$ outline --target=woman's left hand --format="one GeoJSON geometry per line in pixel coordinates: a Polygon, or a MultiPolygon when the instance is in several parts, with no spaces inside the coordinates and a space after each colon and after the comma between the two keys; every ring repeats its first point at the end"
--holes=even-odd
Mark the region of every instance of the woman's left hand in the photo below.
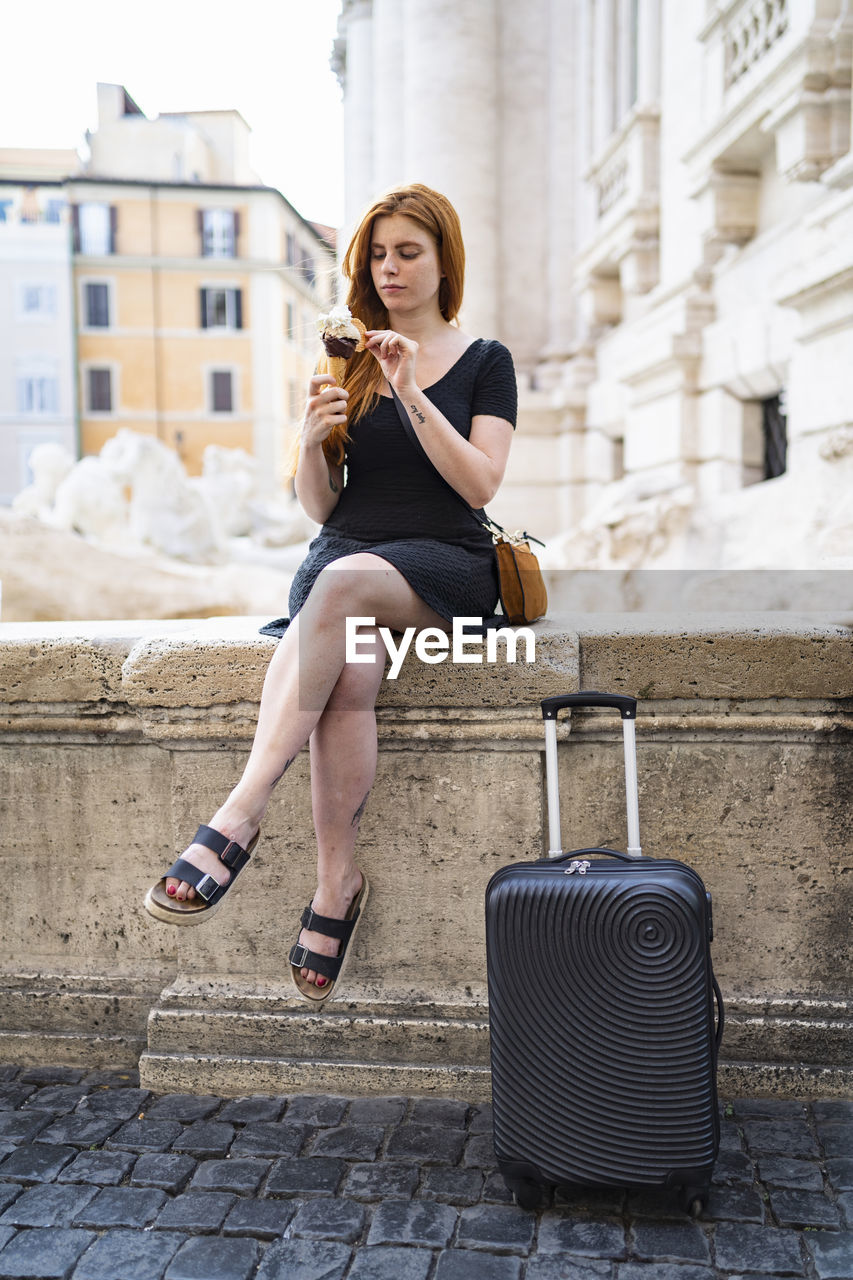
{"type": "Polygon", "coordinates": [[[418,344],[392,330],[366,331],[366,347],[377,359],[384,375],[391,386],[398,394],[402,394],[409,389],[415,387],[415,372],[418,344]]]}

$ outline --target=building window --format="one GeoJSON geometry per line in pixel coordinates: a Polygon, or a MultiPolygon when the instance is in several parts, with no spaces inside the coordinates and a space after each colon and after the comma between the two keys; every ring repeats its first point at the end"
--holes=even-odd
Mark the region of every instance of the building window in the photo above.
{"type": "Polygon", "coordinates": [[[17,382],[18,413],[25,415],[57,414],[58,410],[58,381],[55,375],[41,374],[34,374],[19,375],[17,382]]]}
{"type": "Polygon", "coordinates": [[[764,450],[764,479],[771,479],[784,474],[787,468],[787,419],[785,393],[783,388],[777,395],[761,401],[762,417],[762,430],[764,450]]]}
{"type": "Polygon", "coordinates": [[[231,370],[211,370],[211,404],[213,413],[233,413],[233,376],[231,370]]]}
{"type": "Polygon", "coordinates": [[[206,329],[242,329],[242,290],[234,288],[201,288],[200,295],[201,328],[206,329]]]}
{"type": "Polygon", "coordinates": [[[115,207],[100,203],[84,203],[74,208],[74,250],[84,255],[101,256],[115,253],[116,213],[115,207]]]}
{"type": "Polygon", "coordinates": [[[294,236],[291,232],[287,232],[285,238],[285,261],[288,266],[294,266],[297,260],[297,254],[296,241],[294,236]]]}
{"type": "Polygon", "coordinates": [[[84,294],[85,306],[85,326],[90,327],[109,327],[110,322],[109,309],[109,285],[105,282],[86,282],[84,294]]]}
{"type": "Polygon", "coordinates": [[[293,303],[288,301],[285,308],[285,316],[286,336],[292,341],[295,337],[295,311],[293,303]]]}
{"type": "Polygon", "coordinates": [[[19,314],[22,319],[41,319],[54,316],[56,312],[56,290],[53,285],[25,283],[21,285],[19,299],[19,314]]]}
{"type": "Polygon", "coordinates": [[[239,232],[239,213],[233,210],[221,209],[199,210],[199,227],[201,235],[201,253],[203,257],[218,258],[233,258],[237,256],[237,243],[239,232]]]}
{"type": "Polygon", "coordinates": [[[113,408],[112,383],[112,371],[107,368],[88,368],[87,375],[88,411],[94,413],[111,413],[113,408]]]}
{"type": "Polygon", "coordinates": [[[312,287],[315,285],[316,277],[315,263],[312,257],[303,251],[300,263],[300,270],[303,277],[308,284],[312,287]]]}

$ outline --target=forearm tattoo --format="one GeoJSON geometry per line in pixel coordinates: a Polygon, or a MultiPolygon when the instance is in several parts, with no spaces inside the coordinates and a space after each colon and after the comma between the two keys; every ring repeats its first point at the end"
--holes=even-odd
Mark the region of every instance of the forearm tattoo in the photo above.
{"type": "Polygon", "coordinates": [[[273,779],[271,786],[274,787],[282,778],[294,761],[296,757],[295,756],[288,759],[285,763],[279,774],[273,779]]]}
{"type": "Polygon", "coordinates": [[[365,810],[367,801],[369,796],[369,790],[368,790],[354,814],[351,823],[352,827],[356,827],[358,825],[365,810]]]}
{"type": "Polygon", "coordinates": [[[422,424],[425,422],[425,415],[418,410],[415,404],[410,405],[410,410],[413,416],[422,424]]]}

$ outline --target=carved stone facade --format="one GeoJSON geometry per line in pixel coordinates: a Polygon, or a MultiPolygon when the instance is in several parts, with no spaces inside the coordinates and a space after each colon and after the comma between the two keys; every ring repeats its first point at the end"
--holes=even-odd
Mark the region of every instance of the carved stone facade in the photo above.
{"type": "Polygon", "coordinates": [[[475,333],[500,337],[512,350],[523,383],[521,425],[496,515],[512,524],[533,519],[550,536],[583,520],[611,485],[639,500],[689,486],[699,505],[808,462],[828,435],[853,420],[853,391],[844,375],[853,354],[853,165],[850,92],[853,0],[465,0],[343,0],[335,63],[344,88],[347,150],[347,220],[352,225],[368,200],[392,183],[419,179],[447,192],[461,213],[469,259],[463,326],[475,333]]]}

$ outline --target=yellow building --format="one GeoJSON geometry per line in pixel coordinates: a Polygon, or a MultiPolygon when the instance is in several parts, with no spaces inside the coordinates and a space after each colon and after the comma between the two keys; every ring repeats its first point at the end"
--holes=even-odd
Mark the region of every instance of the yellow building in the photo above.
{"type": "Polygon", "coordinates": [[[120,427],[151,433],[177,450],[190,473],[199,473],[206,444],[245,448],[259,460],[261,476],[280,484],[292,434],[302,413],[306,385],[317,355],[316,315],[332,303],[335,257],[328,230],[308,223],[277,190],[260,184],[246,162],[249,129],[236,110],[146,118],[120,85],[99,85],[99,128],[89,138],[91,157],[84,174],[68,177],[64,190],[71,208],[73,293],[77,341],[81,452],[95,454],[120,427]]]}

